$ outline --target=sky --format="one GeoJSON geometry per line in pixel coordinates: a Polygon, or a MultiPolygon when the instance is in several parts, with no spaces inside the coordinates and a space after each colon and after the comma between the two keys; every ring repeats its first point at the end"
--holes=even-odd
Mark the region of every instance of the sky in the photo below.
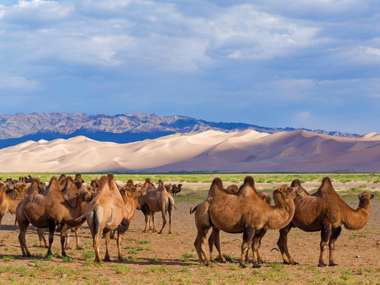
{"type": "Polygon", "coordinates": [[[141,112],[161,114],[180,114],[208,120],[244,122],[271,127],[301,127],[361,133],[380,131],[380,6],[379,0],[264,0],[250,1],[228,0],[168,0],[164,1],[130,0],[113,0],[21,1],[1,0],[0,8],[0,113],[37,112],[77,112],[114,114],[141,112]]]}

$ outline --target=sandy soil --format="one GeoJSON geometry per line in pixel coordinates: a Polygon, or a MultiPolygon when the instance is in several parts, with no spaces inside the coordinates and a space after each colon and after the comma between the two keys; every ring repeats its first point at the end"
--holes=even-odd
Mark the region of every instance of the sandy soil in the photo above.
{"type": "MultiPolygon", "coordinates": [[[[380,201],[375,198],[369,223],[363,230],[355,232],[344,230],[337,243],[336,260],[339,266],[321,269],[317,267],[319,248],[319,233],[306,233],[296,229],[289,234],[289,248],[300,265],[292,266],[282,265],[279,252],[270,250],[277,245],[278,232],[271,231],[264,238],[261,253],[267,263],[260,269],[247,268],[242,270],[236,262],[239,256],[241,236],[222,233],[222,245],[224,253],[232,262],[224,264],[215,263],[207,267],[198,264],[193,245],[195,234],[194,217],[189,214],[189,208],[205,195],[204,191],[188,192],[176,197],[178,208],[174,213],[173,234],[141,233],[144,226],[142,213],[137,212],[130,229],[124,237],[122,242],[124,262],[116,262],[116,247],[112,241],[111,254],[112,262],[99,265],[93,262],[93,252],[88,229],[84,226],[81,231],[82,250],[71,249],[67,252],[72,258],[61,259],[60,255],[59,236],[55,236],[54,247],[55,256],[49,260],[43,259],[46,249],[38,247],[37,237],[32,228],[27,237],[31,252],[36,256],[22,259],[17,238],[17,228],[13,225],[14,217],[7,214],[0,231],[0,284],[16,283],[14,284],[57,283],[68,284],[72,283],[93,284],[167,284],[335,284],[380,284],[380,201]]],[[[344,197],[353,205],[357,205],[356,196],[344,197]]],[[[161,225],[158,213],[156,221],[161,225]]],[[[73,247],[75,240],[70,240],[73,247]]]]}

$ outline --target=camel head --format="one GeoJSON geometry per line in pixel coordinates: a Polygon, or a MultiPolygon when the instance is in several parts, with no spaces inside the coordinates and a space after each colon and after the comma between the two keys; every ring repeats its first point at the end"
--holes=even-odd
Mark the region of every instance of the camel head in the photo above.
{"type": "Polygon", "coordinates": [[[80,192],[79,192],[76,184],[72,177],[67,177],[64,181],[61,182],[65,184],[61,190],[63,194],[63,196],[65,200],[69,205],[70,207],[75,208],[78,206],[78,197],[80,196],[80,192]]]}
{"type": "Polygon", "coordinates": [[[372,200],[375,196],[374,194],[368,191],[363,191],[365,192],[360,193],[358,197],[359,199],[359,207],[362,208],[368,208],[370,204],[370,200],[372,200]]]}
{"type": "Polygon", "coordinates": [[[273,199],[276,205],[279,206],[283,206],[287,207],[291,201],[293,201],[296,196],[296,188],[294,187],[288,187],[290,186],[283,184],[285,185],[282,185],[277,189],[273,192],[273,199]]]}
{"type": "Polygon", "coordinates": [[[82,178],[81,174],[77,173],[78,174],[75,174],[74,180],[76,185],[79,190],[84,182],[83,178],[82,178]]]}

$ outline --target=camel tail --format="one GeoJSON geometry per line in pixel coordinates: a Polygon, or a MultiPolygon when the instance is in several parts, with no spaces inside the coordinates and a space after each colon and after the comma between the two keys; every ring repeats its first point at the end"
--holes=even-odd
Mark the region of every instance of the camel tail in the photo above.
{"type": "Polygon", "coordinates": [[[190,215],[194,213],[197,209],[199,205],[194,206],[196,207],[191,207],[190,210],[190,215]]]}
{"type": "Polygon", "coordinates": [[[93,233],[97,233],[98,231],[99,225],[99,221],[98,214],[95,208],[92,213],[92,225],[93,233]]]}

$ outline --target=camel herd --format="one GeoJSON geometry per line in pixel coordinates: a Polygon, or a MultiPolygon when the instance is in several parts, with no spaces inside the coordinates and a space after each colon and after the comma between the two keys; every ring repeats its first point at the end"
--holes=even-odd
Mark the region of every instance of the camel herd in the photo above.
{"type": "Polygon", "coordinates": [[[254,267],[259,267],[263,261],[259,253],[261,241],[268,229],[278,229],[280,233],[279,239],[277,244],[285,264],[297,264],[291,256],[288,249],[287,236],[292,227],[296,227],[307,232],[321,231],[320,253],[318,266],[322,267],[326,266],[324,259],[325,248],[329,246],[329,266],[335,266],[334,256],[335,244],[342,230],[342,226],[350,230],[360,230],[367,224],[370,210],[370,202],[374,195],[366,190],[359,195],[359,204],[357,209],[352,209],[335,191],[330,178],[324,178],[317,192],[310,194],[303,188],[300,181],[296,179],[289,185],[283,185],[273,192],[274,205],[270,204],[270,199],[263,193],[257,191],[252,177],[248,176],[240,188],[234,185],[224,188],[221,179],[215,178],[210,187],[207,199],[190,210],[190,213],[195,213],[195,222],[197,229],[197,236],[194,243],[200,262],[208,265],[211,259],[213,246],[217,248],[219,254],[217,259],[224,261],[220,245],[220,231],[243,234],[241,249],[240,266],[245,267],[250,246],[252,251],[252,262],[254,267]],[[208,255],[205,249],[205,243],[207,234],[211,228],[212,231],[208,239],[209,251],[208,255]]]}
{"type": "MultiPolygon", "coordinates": [[[[130,179],[125,185],[116,181],[112,175],[103,176],[86,184],[79,173],[73,177],[66,175],[51,178],[48,184],[30,176],[0,181],[0,223],[6,213],[14,214],[19,230],[18,238],[22,255],[31,256],[26,239],[26,235],[29,225],[33,225],[37,230],[40,244],[48,248],[46,256],[52,255],[52,246],[56,232],[60,233],[61,254],[66,257],[66,250],[69,246],[68,234],[71,230],[76,236],[76,248],[81,249],[78,232],[83,224],[87,223],[92,239],[96,262],[100,262],[100,240],[104,238],[105,244],[104,262],[110,260],[109,245],[111,238],[115,239],[118,253],[118,259],[122,260],[121,245],[121,238],[128,229],[136,210],[140,210],[145,218],[144,232],[151,231],[156,232],[154,217],[156,212],[160,212],[162,217],[162,225],[158,233],[162,233],[168,222],[168,234],[172,232],[172,214],[176,206],[173,196],[181,191],[183,185],[165,184],[160,180],[156,186],[147,178],[143,184],[136,184],[130,179]],[[48,234],[48,242],[43,235],[47,228],[48,234]]],[[[289,253],[287,238],[289,231],[295,227],[307,232],[321,231],[319,266],[325,266],[324,253],[327,246],[329,250],[329,266],[336,265],[334,258],[335,243],[339,236],[343,226],[350,230],[359,230],[367,224],[370,208],[370,200],[375,196],[366,190],[359,195],[359,205],[357,209],[351,209],[337,193],[328,177],[324,178],[317,192],[310,194],[305,190],[299,180],[295,180],[289,185],[283,185],[273,191],[272,198],[266,194],[256,190],[253,177],[247,176],[241,186],[231,185],[225,188],[220,178],[216,178],[212,181],[206,200],[190,209],[190,214],[194,214],[197,234],[194,244],[200,262],[207,265],[212,259],[213,246],[218,250],[218,260],[224,262],[220,241],[220,231],[242,234],[240,265],[244,268],[249,258],[249,251],[252,250],[252,265],[258,268],[263,262],[260,252],[261,242],[268,229],[279,230],[279,239],[277,245],[285,264],[297,264],[289,253]],[[206,248],[206,239],[211,228],[211,233],[208,238],[208,252],[206,248]]]]}

